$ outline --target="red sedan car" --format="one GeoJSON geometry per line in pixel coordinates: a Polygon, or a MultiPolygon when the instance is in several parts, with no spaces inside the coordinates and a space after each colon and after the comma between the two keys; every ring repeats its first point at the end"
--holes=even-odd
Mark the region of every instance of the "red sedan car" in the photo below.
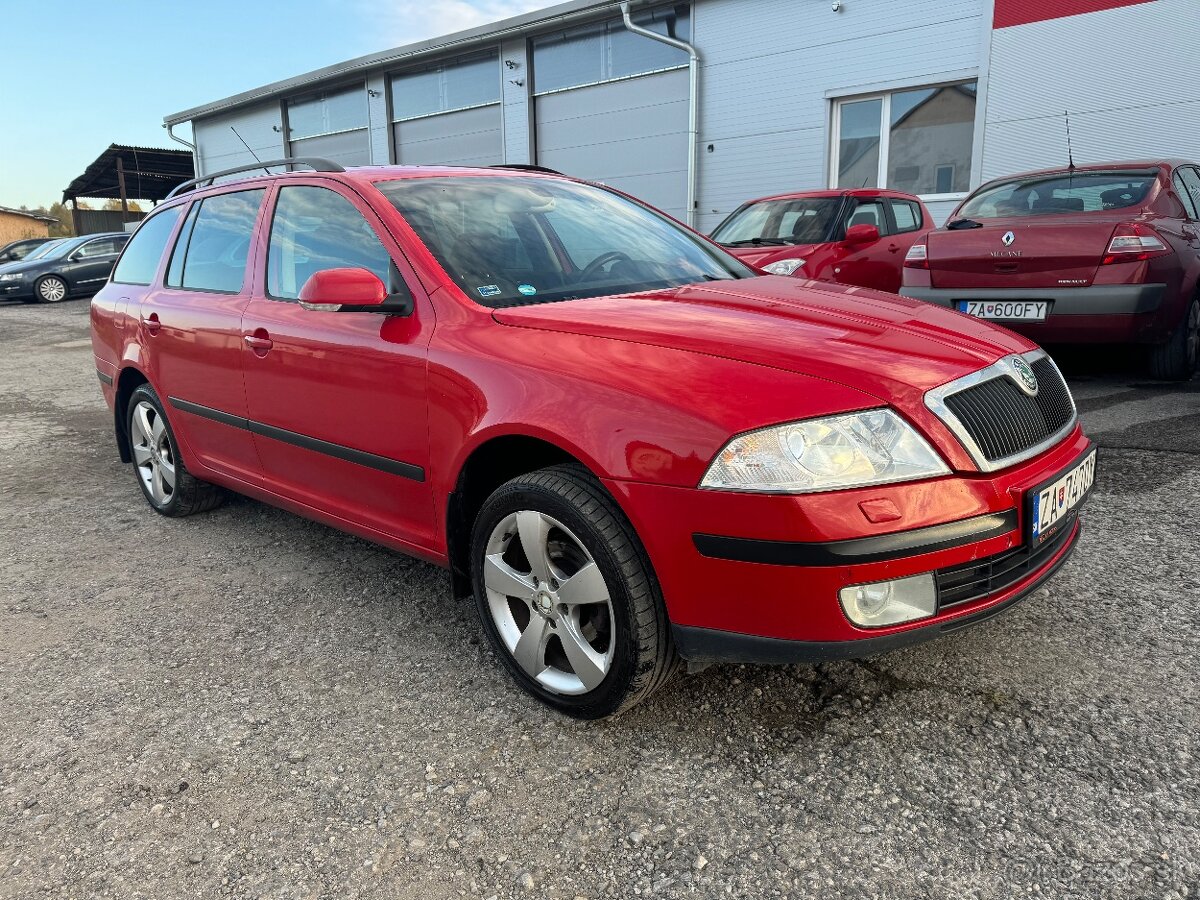
{"type": "Polygon", "coordinates": [[[1196,371],[1200,336],[1200,167],[1191,163],[1163,161],[1098,164],[1028,173],[988,182],[963,201],[944,227],[914,245],[907,256],[902,293],[1001,323],[1043,343],[1146,344],[1152,376],[1185,381],[1196,371]]]}
{"type": "Polygon", "coordinates": [[[770,273],[871,288],[896,294],[901,286],[903,261],[910,247],[934,226],[930,214],[918,196],[893,191],[864,189],[813,191],[779,195],[751,201],[732,213],[713,233],[711,237],[744,262],[770,273]]]}
{"type": "Polygon", "coordinates": [[[95,360],[121,452],[151,508],[170,517],[208,510],[231,489],[450,568],[458,596],[474,595],[484,631],[515,680],[539,699],[575,717],[604,717],[648,696],[686,660],[784,662],[859,657],[951,632],[999,613],[1046,581],[1074,548],[1096,461],[1062,377],[1047,354],[1012,332],[894,295],[758,274],[706,239],[619,192],[562,177],[505,170],[389,167],[350,169],[309,159],[319,170],[192,185],[145,219],[90,309],[95,360]]]}

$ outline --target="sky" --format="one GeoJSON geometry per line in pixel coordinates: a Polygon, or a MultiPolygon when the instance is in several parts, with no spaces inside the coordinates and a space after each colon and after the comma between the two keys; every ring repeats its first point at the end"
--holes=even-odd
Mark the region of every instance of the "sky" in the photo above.
{"type": "MultiPolygon", "coordinates": [[[[111,143],[183,149],[168,138],[161,122],[166,115],[348,59],[486,23],[552,4],[558,0],[290,0],[286,4],[249,0],[106,0],[54,0],[50,4],[1,2],[5,48],[0,57],[0,206],[48,206],[111,143]]],[[[179,136],[191,137],[186,126],[174,130],[179,136]]]]}

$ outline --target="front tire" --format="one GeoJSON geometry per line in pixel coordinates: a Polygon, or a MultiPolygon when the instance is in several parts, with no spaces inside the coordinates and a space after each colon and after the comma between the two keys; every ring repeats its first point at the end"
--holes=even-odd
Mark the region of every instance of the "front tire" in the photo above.
{"type": "Polygon", "coordinates": [[[1200,354],[1200,295],[1192,299],[1182,319],[1165,343],[1153,346],[1150,351],[1150,373],[1153,378],[1174,381],[1187,381],[1195,374],[1200,354]]]}
{"type": "Polygon", "coordinates": [[[156,512],[169,517],[183,517],[215,508],[223,502],[225,495],[220,487],[198,480],[188,472],[178,449],[178,444],[159,398],[147,383],[134,390],[128,403],[126,420],[128,440],[138,485],[147,501],[156,512]]]}
{"type": "Polygon", "coordinates": [[[481,621],[490,643],[512,676],[525,690],[553,708],[578,719],[596,719],[618,713],[643,700],[669,680],[679,665],[657,579],[633,528],[600,483],[581,467],[560,465],[520,476],[499,487],[485,502],[475,522],[472,544],[472,583],[481,621]]]}
{"type": "Polygon", "coordinates": [[[69,289],[65,280],[58,276],[48,275],[38,280],[35,285],[34,291],[37,301],[43,303],[56,303],[66,299],[69,295],[69,289]]]}

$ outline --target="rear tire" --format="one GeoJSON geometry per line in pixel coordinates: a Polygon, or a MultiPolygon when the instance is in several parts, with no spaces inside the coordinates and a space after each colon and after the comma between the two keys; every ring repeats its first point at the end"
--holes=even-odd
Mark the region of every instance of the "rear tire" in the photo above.
{"type": "Polygon", "coordinates": [[[137,482],[146,500],[156,512],[169,517],[181,517],[210,510],[220,505],[227,495],[221,488],[195,478],[187,470],[178,448],[178,444],[159,398],[147,383],[134,390],[128,403],[126,418],[127,433],[137,482]]]}
{"type": "Polygon", "coordinates": [[[67,299],[69,295],[69,288],[65,280],[58,276],[48,275],[40,279],[35,283],[34,292],[37,301],[43,303],[55,303],[67,299]]]}
{"type": "Polygon", "coordinates": [[[511,675],[526,691],[554,709],[578,719],[599,719],[625,710],[644,699],[668,681],[680,666],[660,590],[647,556],[630,523],[600,482],[578,466],[558,465],[518,477],[499,487],[483,505],[473,528],[471,571],[475,599],[486,636],[511,675]]]}
{"type": "Polygon", "coordinates": [[[1182,319],[1165,343],[1150,347],[1149,365],[1151,377],[1158,379],[1176,381],[1187,381],[1195,374],[1200,353],[1200,295],[1192,299],[1182,319]]]}

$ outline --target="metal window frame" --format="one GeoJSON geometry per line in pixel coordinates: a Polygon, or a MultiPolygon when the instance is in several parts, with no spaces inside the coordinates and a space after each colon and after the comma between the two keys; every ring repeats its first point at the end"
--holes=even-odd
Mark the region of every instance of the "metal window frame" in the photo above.
{"type": "Polygon", "coordinates": [[[364,79],[360,81],[342,82],[334,85],[309,92],[281,98],[281,126],[285,143],[285,156],[291,156],[291,143],[317,137],[346,133],[362,130],[370,131],[370,101],[367,95],[367,83],[364,79]],[[366,117],[363,125],[297,136],[292,135],[289,106],[298,101],[317,99],[324,100],[329,94],[348,93],[357,88],[365,99],[366,117]]]}
{"type": "Polygon", "coordinates": [[[425,64],[387,72],[385,78],[389,127],[400,122],[415,121],[449,113],[498,105],[503,105],[503,48],[499,43],[447,58],[428,61],[425,64]],[[438,110],[413,116],[397,117],[395,109],[395,85],[397,80],[405,77],[429,72],[440,71],[467,63],[485,61],[493,55],[498,66],[497,75],[497,96],[495,100],[438,110]]]}

